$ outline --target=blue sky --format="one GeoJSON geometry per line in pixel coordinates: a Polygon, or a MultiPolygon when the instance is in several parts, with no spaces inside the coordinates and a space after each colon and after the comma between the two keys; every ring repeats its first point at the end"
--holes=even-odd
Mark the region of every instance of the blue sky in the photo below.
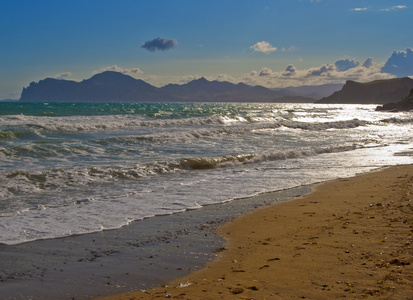
{"type": "Polygon", "coordinates": [[[270,0],[89,0],[2,0],[0,6],[0,98],[19,98],[22,88],[31,82],[50,77],[80,81],[105,70],[116,70],[159,86],[169,83],[184,83],[203,76],[210,80],[224,80],[275,87],[295,85],[343,82],[347,79],[365,81],[413,74],[412,56],[413,32],[411,28],[413,12],[413,1],[409,0],[270,0]]]}

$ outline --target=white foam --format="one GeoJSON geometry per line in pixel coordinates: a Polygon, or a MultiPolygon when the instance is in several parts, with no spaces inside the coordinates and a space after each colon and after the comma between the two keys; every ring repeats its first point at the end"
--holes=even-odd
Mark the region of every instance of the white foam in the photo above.
{"type": "Polygon", "coordinates": [[[359,106],[294,104],[289,105],[249,104],[225,113],[177,118],[166,111],[156,118],[132,115],[47,117],[19,116],[0,116],[0,132],[29,132],[23,136],[7,137],[0,144],[0,243],[14,244],[32,240],[92,232],[124,226],[135,220],[197,208],[205,205],[225,202],[235,198],[340,177],[349,176],[381,166],[413,162],[411,155],[393,155],[397,153],[410,153],[413,143],[411,116],[402,113],[380,114],[374,112],[373,106],[365,108],[359,106]]]}

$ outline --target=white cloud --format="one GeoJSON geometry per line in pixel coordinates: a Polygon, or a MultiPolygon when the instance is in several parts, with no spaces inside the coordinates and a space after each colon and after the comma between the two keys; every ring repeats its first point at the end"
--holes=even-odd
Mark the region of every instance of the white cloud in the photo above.
{"type": "Polygon", "coordinates": [[[307,75],[308,77],[315,76],[326,76],[332,72],[337,70],[335,66],[336,65],[329,64],[325,64],[319,67],[311,68],[307,71],[307,75]]]}
{"type": "Polygon", "coordinates": [[[407,8],[406,6],[402,5],[398,5],[396,6],[392,6],[391,8],[387,8],[381,10],[383,11],[393,11],[401,9],[403,9],[407,8]]]}
{"type": "Polygon", "coordinates": [[[250,48],[254,50],[255,52],[259,52],[268,54],[277,50],[277,48],[273,46],[269,43],[265,41],[261,41],[263,42],[258,42],[252,46],[250,48]]]}
{"type": "Polygon", "coordinates": [[[214,80],[221,81],[236,82],[235,78],[232,77],[232,76],[225,74],[219,74],[214,78],[211,79],[214,80]]]}
{"type": "Polygon", "coordinates": [[[268,67],[264,67],[258,70],[253,70],[248,73],[236,78],[228,74],[206,75],[195,74],[183,76],[159,76],[153,75],[142,77],[143,80],[155,86],[161,87],[171,83],[174,84],[184,84],[203,77],[210,81],[225,81],[235,83],[242,82],[254,86],[259,85],[271,88],[276,87],[298,86],[305,85],[318,85],[330,83],[344,83],[348,80],[352,80],[360,82],[367,82],[380,79],[389,79],[397,76],[387,73],[381,71],[381,65],[375,63],[371,58],[367,58],[363,64],[355,60],[350,59],[343,60],[356,67],[347,68],[343,71],[336,67],[335,63],[325,64],[315,67],[304,69],[298,69],[293,64],[289,64],[283,71],[275,71],[268,67]]]}
{"type": "Polygon", "coordinates": [[[353,60],[343,60],[349,63],[345,69],[341,71],[335,64],[326,64],[316,67],[300,70],[293,65],[288,65],[284,71],[276,72],[267,67],[262,68],[261,71],[252,71],[241,78],[241,81],[251,85],[260,85],[268,87],[281,87],[307,85],[319,85],[329,83],[344,83],[348,80],[352,80],[360,82],[367,82],[380,79],[388,79],[396,77],[391,74],[381,72],[380,67],[375,64],[370,57],[363,64],[361,64],[357,61],[353,60]],[[354,67],[346,68],[350,65],[355,65],[354,67]]]}
{"type": "Polygon", "coordinates": [[[390,56],[385,64],[381,70],[388,73],[401,77],[409,76],[413,75],[413,48],[407,48],[406,51],[393,51],[392,55],[390,56]]]}
{"type": "Polygon", "coordinates": [[[282,47],[281,50],[282,52],[286,52],[286,51],[290,52],[297,51],[300,49],[296,47],[292,45],[293,46],[291,46],[288,48],[282,47]]]}
{"type": "Polygon", "coordinates": [[[274,73],[273,72],[271,69],[264,67],[259,73],[258,75],[261,76],[270,76],[274,73]]]}
{"type": "Polygon", "coordinates": [[[298,51],[299,49],[299,48],[292,45],[292,46],[289,47],[287,51],[298,51]]]}
{"type": "MultiPolygon", "coordinates": [[[[309,85],[319,85],[329,83],[344,83],[348,80],[352,80],[360,82],[367,82],[380,79],[389,79],[398,76],[413,76],[413,49],[408,48],[406,51],[394,51],[384,66],[380,64],[375,63],[371,57],[367,58],[363,63],[353,58],[338,59],[333,63],[329,63],[314,67],[303,69],[298,69],[293,64],[289,64],[284,70],[275,71],[268,67],[263,67],[258,70],[253,70],[246,74],[236,77],[227,74],[207,75],[192,74],[183,76],[169,76],[147,75],[143,76],[142,70],[138,68],[122,68],[116,65],[105,67],[94,73],[106,71],[115,71],[130,75],[143,80],[155,86],[161,87],[170,83],[183,84],[198,79],[203,76],[209,80],[226,81],[234,83],[242,82],[251,85],[259,85],[267,87],[279,87],[309,85]]],[[[55,74],[57,78],[70,75],[70,73],[55,74]]]]}
{"type": "Polygon", "coordinates": [[[180,84],[184,84],[194,80],[196,80],[202,77],[203,76],[197,75],[186,75],[188,76],[183,76],[177,77],[178,81],[180,84]]]}
{"type": "Polygon", "coordinates": [[[126,75],[135,76],[141,75],[144,73],[141,69],[137,68],[126,68],[126,69],[116,66],[118,65],[115,65],[111,66],[105,67],[93,72],[94,74],[101,73],[107,71],[112,71],[121,73],[126,75]]]}
{"type": "Polygon", "coordinates": [[[199,75],[195,74],[195,75],[174,76],[167,76],[149,75],[141,78],[141,79],[150,84],[157,87],[161,87],[170,84],[179,84],[181,85],[200,78],[203,76],[199,75]]]}
{"type": "Polygon", "coordinates": [[[387,12],[399,10],[407,8],[407,6],[403,5],[402,5],[391,6],[393,7],[384,8],[380,9],[371,7],[359,7],[351,9],[353,11],[367,11],[367,10],[371,11],[375,11],[377,12],[382,11],[387,12]]]}

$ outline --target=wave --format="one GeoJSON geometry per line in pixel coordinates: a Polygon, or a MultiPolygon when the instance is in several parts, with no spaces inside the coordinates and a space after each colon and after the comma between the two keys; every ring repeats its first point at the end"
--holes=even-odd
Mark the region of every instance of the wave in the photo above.
{"type": "MultiPolygon", "coordinates": [[[[366,126],[369,122],[356,120],[318,123],[320,122],[309,123],[283,120],[282,121],[265,123],[250,123],[239,126],[223,126],[192,129],[192,127],[179,127],[174,130],[162,131],[152,133],[150,129],[147,134],[125,135],[96,138],[83,141],[81,144],[70,136],[68,140],[61,141],[54,139],[50,141],[34,141],[25,144],[7,145],[0,147],[0,160],[24,157],[31,159],[48,158],[65,159],[69,157],[77,157],[87,155],[93,160],[93,157],[98,158],[101,154],[114,155],[121,155],[138,149],[129,147],[141,143],[174,143],[181,142],[185,143],[200,139],[211,139],[238,136],[247,136],[260,131],[288,128],[294,130],[322,131],[332,129],[344,129],[355,128],[361,126],[366,126]],[[106,147],[102,148],[101,146],[115,146],[113,147],[106,147]]],[[[37,128],[31,132],[24,128],[19,131],[12,131],[0,132],[0,139],[6,140],[20,137],[25,138],[29,137],[34,138],[43,137],[38,131],[39,126],[32,126],[37,128]]],[[[193,122],[195,120],[179,120],[193,122]]],[[[172,123],[168,121],[168,126],[172,123]]]]}
{"type": "Polygon", "coordinates": [[[413,123],[413,118],[402,118],[392,117],[394,118],[389,118],[380,120],[380,122],[389,124],[408,124],[413,123]]]}
{"type": "Polygon", "coordinates": [[[94,141],[95,143],[108,145],[112,143],[116,144],[133,143],[137,141],[162,142],[169,141],[167,142],[175,141],[187,142],[194,139],[213,138],[234,135],[243,135],[258,131],[278,129],[282,127],[285,128],[315,131],[319,131],[331,129],[349,129],[367,125],[369,122],[357,120],[352,120],[348,121],[329,122],[321,123],[310,123],[287,121],[281,121],[267,124],[258,123],[254,123],[244,127],[236,126],[203,129],[191,130],[185,130],[170,132],[165,132],[142,135],[116,137],[96,139],[94,141]]]}
{"type": "Polygon", "coordinates": [[[16,139],[23,138],[32,137],[36,135],[34,132],[27,130],[6,130],[8,129],[0,131],[0,142],[3,141],[16,139]]]}
{"type": "Polygon", "coordinates": [[[91,184],[100,184],[109,183],[115,181],[131,181],[142,180],[149,177],[187,171],[203,170],[219,168],[232,168],[244,164],[256,164],[271,161],[308,157],[326,153],[342,152],[364,147],[360,145],[351,144],[338,146],[306,148],[286,151],[277,151],[262,153],[255,153],[237,154],[214,157],[200,157],[184,158],[168,161],[151,163],[144,165],[139,165],[124,167],[120,166],[69,168],[38,170],[18,170],[8,171],[0,173],[0,199],[12,195],[31,195],[32,193],[47,192],[53,192],[58,190],[84,187],[91,184]]]}
{"type": "Polygon", "coordinates": [[[346,129],[355,128],[361,126],[365,126],[369,124],[369,122],[361,120],[355,119],[351,120],[342,121],[326,122],[287,122],[285,121],[281,122],[282,125],[289,128],[297,129],[310,130],[319,131],[331,129],[346,129]]]}
{"type": "Polygon", "coordinates": [[[217,116],[198,117],[179,119],[143,119],[139,116],[120,116],[112,115],[103,117],[99,116],[93,116],[85,117],[81,116],[65,117],[39,117],[33,116],[11,117],[7,116],[2,118],[0,125],[14,126],[27,129],[57,132],[63,132],[72,133],[76,132],[97,131],[113,130],[132,127],[160,127],[194,125],[194,126],[211,125],[224,125],[229,123],[246,121],[241,117],[237,117],[233,118],[229,117],[216,115],[217,116]]]}
{"type": "Polygon", "coordinates": [[[71,156],[92,155],[101,154],[104,150],[94,147],[96,148],[80,145],[70,145],[46,143],[34,143],[36,144],[20,145],[14,145],[6,147],[0,147],[0,160],[6,160],[12,158],[27,158],[31,160],[35,159],[46,158],[54,158],[58,159],[59,158],[63,159],[71,156]]]}
{"type": "Polygon", "coordinates": [[[306,122],[292,121],[291,114],[275,113],[267,115],[262,115],[258,114],[252,115],[216,115],[196,117],[180,118],[150,119],[139,116],[120,115],[98,116],[41,117],[35,116],[3,116],[0,120],[0,125],[11,127],[15,131],[32,131],[37,134],[41,131],[71,133],[115,130],[126,128],[170,127],[199,126],[227,126],[241,124],[271,124],[268,126],[284,126],[308,130],[323,130],[331,128],[351,128],[366,125],[368,122],[355,119],[354,120],[330,122],[306,122]]]}
{"type": "Polygon", "coordinates": [[[277,151],[259,154],[239,154],[208,158],[210,157],[194,158],[184,158],[179,161],[179,167],[182,169],[197,170],[218,168],[232,166],[239,164],[245,164],[260,163],[264,162],[289,159],[313,156],[326,153],[343,152],[357,149],[363,146],[353,144],[351,145],[325,147],[307,148],[284,151],[277,151]]]}

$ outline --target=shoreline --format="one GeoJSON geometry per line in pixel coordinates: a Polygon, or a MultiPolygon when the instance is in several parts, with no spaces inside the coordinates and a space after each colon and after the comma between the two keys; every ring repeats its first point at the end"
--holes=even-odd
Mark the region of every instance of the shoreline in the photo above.
{"type": "Polygon", "coordinates": [[[216,228],[230,220],[262,206],[266,206],[274,202],[285,201],[298,197],[311,191],[310,185],[292,188],[238,199],[224,203],[208,205],[198,209],[136,221],[119,229],[53,239],[41,240],[14,245],[0,245],[0,258],[2,265],[0,272],[0,287],[2,299],[12,300],[27,299],[72,299],[81,300],[96,297],[155,287],[205,267],[207,263],[216,257],[215,250],[222,248],[225,240],[216,234],[216,228]]]}
{"type": "Polygon", "coordinates": [[[97,298],[101,300],[172,298],[181,299],[327,299],[346,298],[359,299],[371,297],[378,299],[409,299],[413,293],[413,183],[413,165],[400,165],[376,170],[349,178],[328,181],[317,185],[312,193],[294,200],[272,204],[241,216],[219,227],[218,234],[226,239],[226,243],[216,259],[208,263],[206,267],[182,277],[171,281],[166,285],[152,289],[97,298]]]}

